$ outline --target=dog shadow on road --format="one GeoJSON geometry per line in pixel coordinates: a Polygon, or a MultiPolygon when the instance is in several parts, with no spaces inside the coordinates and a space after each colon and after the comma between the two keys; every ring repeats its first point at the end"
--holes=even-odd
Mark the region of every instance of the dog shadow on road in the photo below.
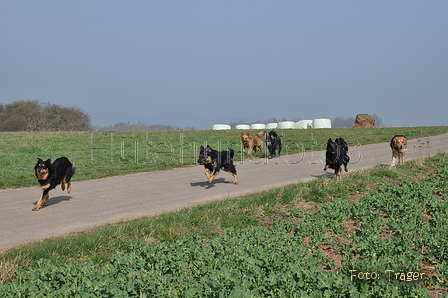
{"type": "Polygon", "coordinates": [[[204,181],[198,182],[190,183],[190,186],[198,186],[202,187],[206,189],[209,189],[215,186],[216,183],[222,183],[229,184],[227,183],[233,184],[233,182],[231,181],[225,180],[225,178],[216,178],[218,179],[214,179],[211,183],[206,182],[208,181],[204,181]]]}
{"type": "MultiPolygon", "coordinates": [[[[74,197],[70,196],[57,196],[53,197],[50,197],[49,202],[50,203],[46,206],[42,205],[41,209],[52,205],[55,205],[61,202],[65,201],[69,201],[74,197]]],[[[34,205],[38,203],[36,202],[38,201],[34,202],[34,205]]]]}
{"type": "Polygon", "coordinates": [[[324,178],[331,178],[333,177],[333,173],[329,172],[328,172],[321,174],[311,175],[311,177],[319,179],[324,178]]]}
{"type": "Polygon", "coordinates": [[[386,164],[380,163],[382,164],[378,164],[373,167],[378,168],[390,167],[390,164],[386,164]]]}

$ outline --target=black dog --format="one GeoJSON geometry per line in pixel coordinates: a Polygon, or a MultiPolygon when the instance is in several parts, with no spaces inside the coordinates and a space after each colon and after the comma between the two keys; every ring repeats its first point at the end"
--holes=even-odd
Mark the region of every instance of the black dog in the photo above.
{"type": "Polygon", "coordinates": [[[67,190],[69,194],[71,191],[71,184],[70,180],[75,173],[76,168],[75,165],[70,162],[68,158],[64,157],[60,157],[53,162],[52,164],[50,158],[45,161],[39,158],[37,163],[34,168],[36,176],[41,187],[43,192],[41,197],[35,206],[32,210],[36,211],[40,209],[42,202],[44,206],[48,205],[49,201],[49,191],[55,188],[57,185],[61,184],[62,190],[65,190],[65,184],[67,184],[67,190]]]}
{"type": "Polygon", "coordinates": [[[343,138],[339,138],[334,141],[330,138],[327,143],[326,156],[326,164],[323,171],[325,171],[329,168],[336,170],[332,178],[337,178],[338,174],[342,176],[342,170],[341,166],[344,165],[345,171],[348,172],[347,166],[351,158],[348,155],[348,146],[346,142],[345,142],[343,138]]]}
{"type": "Polygon", "coordinates": [[[234,155],[234,150],[230,149],[230,148],[226,151],[218,151],[213,149],[208,145],[205,149],[202,145],[200,148],[200,154],[198,159],[198,163],[204,165],[204,173],[207,178],[208,183],[211,183],[215,177],[219,174],[220,169],[221,169],[232,174],[234,178],[234,184],[238,184],[237,174],[235,166],[232,159],[234,155]]]}
{"type": "Polygon", "coordinates": [[[269,133],[266,137],[266,147],[267,147],[269,151],[269,155],[268,157],[269,159],[275,157],[276,155],[276,151],[278,152],[278,156],[280,156],[280,153],[282,149],[282,143],[280,138],[275,131],[271,130],[269,133]]]}

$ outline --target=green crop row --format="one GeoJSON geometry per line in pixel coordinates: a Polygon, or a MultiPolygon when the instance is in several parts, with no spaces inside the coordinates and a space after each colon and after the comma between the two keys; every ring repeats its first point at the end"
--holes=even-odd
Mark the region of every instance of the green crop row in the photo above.
{"type": "MultiPolygon", "coordinates": [[[[0,297],[373,297],[430,297],[427,289],[448,288],[448,217],[448,181],[448,161],[443,157],[443,162],[435,172],[418,181],[404,180],[398,185],[385,182],[375,191],[368,191],[358,200],[353,201],[343,198],[335,198],[326,203],[319,204],[312,213],[294,207],[271,225],[242,228],[226,228],[218,237],[207,237],[200,233],[179,238],[173,241],[159,241],[149,244],[142,241],[132,241],[108,261],[99,265],[92,262],[74,262],[62,265],[49,260],[41,260],[27,270],[16,269],[13,280],[6,284],[0,284],[0,297]]],[[[283,196],[290,197],[285,188],[283,196]]]]}

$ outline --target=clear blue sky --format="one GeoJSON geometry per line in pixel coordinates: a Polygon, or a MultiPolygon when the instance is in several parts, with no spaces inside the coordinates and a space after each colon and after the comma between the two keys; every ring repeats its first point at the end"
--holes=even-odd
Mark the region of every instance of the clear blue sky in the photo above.
{"type": "Polygon", "coordinates": [[[448,1],[315,1],[82,1],[40,1],[0,0],[0,102],[5,103],[28,99],[81,108],[91,116],[93,125],[105,125],[123,122],[185,126],[209,130],[214,123],[249,122],[271,118],[304,119],[344,117],[354,117],[359,113],[377,114],[389,126],[448,125],[448,1]]]}

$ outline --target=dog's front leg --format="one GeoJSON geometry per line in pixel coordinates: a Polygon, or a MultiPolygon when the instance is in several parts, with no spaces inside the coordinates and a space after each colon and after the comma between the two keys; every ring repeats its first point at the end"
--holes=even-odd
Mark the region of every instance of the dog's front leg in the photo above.
{"type": "Polygon", "coordinates": [[[342,166],[339,170],[339,176],[337,178],[337,182],[339,182],[339,184],[342,180],[343,174],[342,166]]]}
{"type": "Polygon", "coordinates": [[[338,177],[339,176],[337,175],[342,173],[342,169],[339,167],[341,166],[335,165],[334,169],[334,173],[333,178],[334,179],[338,177]]]}
{"type": "Polygon", "coordinates": [[[214,179],[219,173],[220,172],[214,171],[212,175],[211,174],[208,180],[208,183],[211,183],[214,179]]]}
{"type": "Polygon", "coordinates": [[[48,189],[45,189],[42,194],[42,195],[39,200],[35,206],[32,210],[32,211],[36,211],[39,210],[43,202],[46,201],[48,205],[49,196],[48,191],[49,193],[48,189]]]}
{"type": "Polygon", "coordinates": [[[48,192],[43,201],[43,206],[48,206],[49,202],[49,194],[48,192]]]}
{"type": "Polygon", "coordinates": [[[232,173],[231,174],[233,175],[234,179],[234,184],[237,185],[238,185],[238,179],[236,174],[232,173]]]}
{"type": "Polygon", "coordinates": [[[35,206],[32,210],[32,211],[36,211],[40,209],[42,203],[44,198],[44,197],[43,193],[42,195],[35,206]]]}
{"type": "Polygon", "coordinates": [[[204,173],[208,181],[210,180],[210,173],[209,169],[205,168],[204,171],[204,173]]]}
{"type": "Polygon", "coordinates": [[[405,158],[406,152],[403,152],[400,156],[400,162],[399,160],[400,165],[403,165],[405,161],[405,158]]]}
{"type": "Polygon", "coordinates": [[[396,163],[396,159],[394,155],[392,157],[391,167],[394,167],[396,163]]]}

